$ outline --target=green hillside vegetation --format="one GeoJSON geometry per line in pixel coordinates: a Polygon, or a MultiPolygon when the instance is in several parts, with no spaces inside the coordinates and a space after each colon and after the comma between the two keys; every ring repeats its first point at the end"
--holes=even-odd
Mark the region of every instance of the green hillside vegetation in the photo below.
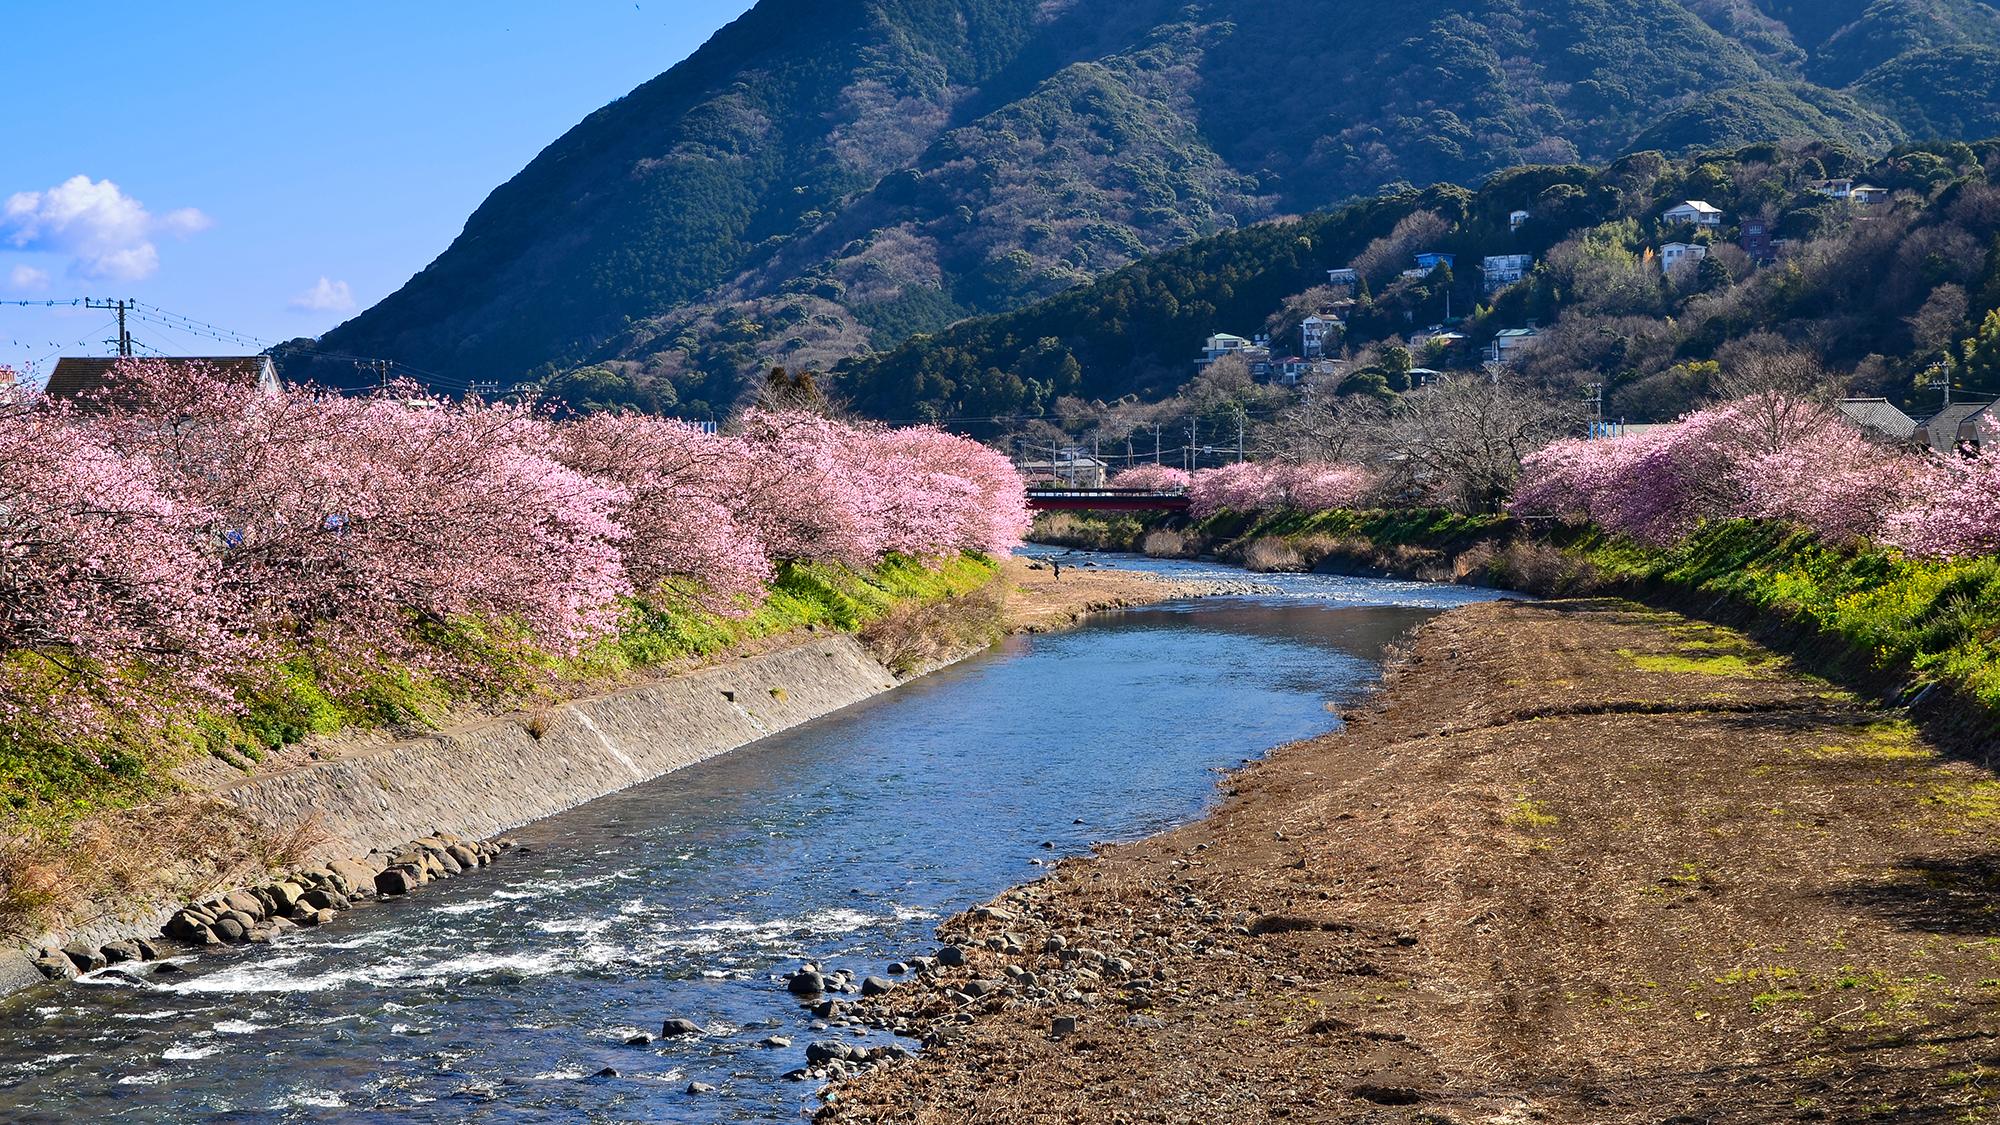
{"type": "MultiPolygon", "coordinates": [[[[1528,383],[1572,401],[1586,383],[1605,382],[1610,417],[1670,419],[1714,391],[1723,366],[1751,354],[1798,350],[1860,394],[1879,394],[1920,410],[1936,403],[1941,370],[1963,391],[2000,394],[2000,319],[1989,318],[2000,298],[2000,143],[1902,145],[1878,159],[1828,145],[1754,145],[1677,160],[1642,152],[1601,169],[1566,165],[1509,169],[1474,190],[1445,186],[1395,193],[1343,209],[1203,240],[1014,313],[972,320],[841,367],[839,389],[863,411],[884,416],[955,418],[1002,433],[1044,419],[1104,426],[1134,411],[1080,409],[1079,403],[1174,399],[1141,421],[1211,408],[1193,400],[1218,393],[1211,380],[1191,381],[1204,337],[1215,331],[1291,333],[1275,346],[1297,350],[1297,310],[1339,295],[1324,288],[1327,269],[1358,265],[1365,276],[1337,348],[1349,357],[1347,374],[1313,391],[1321,407],[1342,396],[1383,400],[1408,387],[1411,366],[1478,370],[1497,332],[1536,323],[1541,334],[1515,367],[1528,383]],[[1537,264],[1525,280],[1494,293],[1483,292],[1480,259],[1501,254],[1533,254],[1537,264]],[[1892,200],[1868,207],[1826,197],[1812,185],[1833,176],[1890,188],[1892,200]],[[1704,199],[1727,214],[1715,232],[1665,224],[1661,213],[1685,199],[1704,199]],[[1414,330],[1444,321],[1448,300],[1464,344],[1412,354],[1404,340],[1414,330]],[[1736,245],[1744,222],[1755,220],[1784,240],[1774,261],[1755,262],[1736,245]],[[1654,254],[1673,239],[1705,245],[1709,259],[1668,277],[1654,254]],[[1413,279],[1398,276],[1418,249],[1456,253],[1458,266],[1413,279]],[[1513,232],[1507,216],[1518,208],[1533,216],[1513,232]]],[[[1274,414],[1297,402],[1294,392],[1238,381],[1227,409],[1274,414]]]]}
{"type": "Polygon", "coordinates": [[[1162,251],[1281,215],[1321,211],[1410,183],[1474,184],[1510,165],[1608,161],[1639,147],[1678,151],[1772,139],[1838,141],[1868,155],[1905,140],[1953,139],[2000,114],[1989,51],[2000,38],[2000,12],[1972,0],[1889,0],[1798,5],[1769,0],[1425,0],[1393,4],[1372,0],[956,0],[948,5],[895,0],[763,0],[686,61],[584,120],[490,196],[449,249],[399,291],[321,340],[285,348],[287,374],[353,383],[351,363],[312,360],[319,351],[389,357],[455,388],[476,380],[546,379],[559,393],[579,368],[588,403],[718,417],[769,364],[822,368],[971,316],[1021,308],[1162,251]]]}

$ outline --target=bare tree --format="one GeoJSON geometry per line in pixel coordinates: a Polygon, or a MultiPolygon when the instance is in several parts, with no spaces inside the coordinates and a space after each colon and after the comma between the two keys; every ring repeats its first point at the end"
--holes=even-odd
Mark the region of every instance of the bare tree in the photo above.
{"type": "Polygon", "coordinates": [[[1452,225],[1435,211],[1417,211],[1405,217],[1397,223],[1388,236],[1373,241],[1350,262],[1358,274],[1374,283],[1407,268],[1410,256],[1449,233],[1452,225]]]}
{"type": "Polygon", "coordinates": [[[1377,398],[1359,395],[1339,396],[1328,394],[1316,395],[1286,408],[1261,435],[1260,445],[1268,447],[1287,459],[1366,463],[1380,459],[1388,410],[1377,398]]]}
{"type": "Polygon", "coordinates": [[[1392,466],[1400,472],[1405,489],[1436,504],[1467,512],[1496,511],[1510,494],[1526,455],[1575,430],[1582,414],[1578,403],[1553,399],[1511,380],[1464,376],[1400,396],[1389,413],[1384,435],[1392,466]]]}

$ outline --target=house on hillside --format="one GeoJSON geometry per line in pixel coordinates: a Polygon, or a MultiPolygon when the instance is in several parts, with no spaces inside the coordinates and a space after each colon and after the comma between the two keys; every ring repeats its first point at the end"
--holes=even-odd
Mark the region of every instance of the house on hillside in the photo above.
{"type": "Polygon", "coordinates": [[[1509,216],[1510,233],[1519,231],[1530,219],[1530,212],[1523,210],[1513,210],[1509,216]]]}
{"type": "MultiPolygon", "coordinates": [[[[130,405],[108,389],[115,386],[114,371],[118,365],[129,360],[113,357],[66,357],[59,359],[43,392],[50,400],[72,402],[84,407],[107,401],[115,405],[130,405]]],[[[145,361],[148,366],[200,372],[229,384],[256,389],[271,395],[279,394],[283,388],[269,356],[228,356],[224,357],[190,357],[150,358],[145,361]]]]}
{"type": "Polygon", "coordinates": [[[1761,219],[1745,219],[1741,225],[1739,246],[1755,263],[1764,264],[1775,260],[1777,248],[1769,223],[1761,219]]]}
{"type": "Polygon", "coordinates": [[[1320,358],[1325,354],[1327,342],[1342,330],[1343,322],[1329,312],[1311,315],[1301,321],[1301,350],[1306,358],[1320,358]]]}
{"type": "Polygon", "coordinates": [[[1491,346],[1488,359],[1497,363],[1511,363],[1521,353],[1531,348],[1538,342],[1539,330],[1532,325],[1524,328],[1504,330],[1497,334],[1491,346]]]}
{"type": "Polygon", "coordinates": [[[1854,186],[1854,180],[1847,178],[1822,179],[1813,183],[1809,190],[1832,199],[1845,200],[1849,198],[1854,186]]]}
{"type": "Polygon", "coordinates": [[[1449,348],[1463,342],[1468,338],[1462,333],[1448,330],[1438,324],[1413,333],[1408,337],[1408,345],[1412,351],[1424,349],[1433,345],[1449,348]]]}
{"type": "Polygon", "coordinates": [[[1848,398],[1841,401],[1839,408],[1843,415],[1870,434],[1885,440],[1901,443],[1913,441],[1919,426],[1916,420],[1883,398],[1848,398]]]}
{"type": "Polygon", "coordinates": [[[1214,333],[1205,341],[1203,357],[1195,361],[1198,368],[1205,368],[1217,360],[1229,355],[1237,355],[1252,347],[1253,343],[1250,339],[1227,333],[1214,333]]]}
{"type": "Polygon", "coordinates": [[[1676,242],[1670,242],[1661,247],[1659,255],[1662,272],[1669,275],[1674,274],[1684,267],[1691,267],[1697,262],[1707,257],[1708,247],[1704,245],[1676,242]]]}
{"type": "Polygon", "coordinates": [[[1891,193],[1889,189],[1871,185],[1855,185],[1851,190],[1848,197],[1853,204],[1860,206],[1872,206],[1889,201],[1891,193]]]}
{"type": "Polygon", "coordinates": [[[1534,264],[1534,256],[1525,254],[1486,256],[1482,262],[1484,289],[1490,293],[1511,284],[1521,281],[1534,264]]]}
{"type": "Polygon", "coordinates": [[[1328,284],[1332,286],[1344,286],[1352,288],[1358,285],[1359,280],[1358,271],[1352,268],[1337,268],[1328,270],[1328,284]]]}
{"type": "Polygon", "coordinates": [[[1704,201],[1698,200],[1689,200],[1667,210],[1662,215],[1663,221],[1669,224],[1688,223],[1700,228],[1715,228],[1721,225],[1723,218],[1723,212],[1704,201]]]}
{"type": "Polygon", "coordinates": [[[1994,404],[1957,403],[1946,406],[1918,426],[1913,435],[1915,440],[1942,454],[1977,455],[1988,425],[2000,423],[2000,418],[1992,409],[1994,404]]]}

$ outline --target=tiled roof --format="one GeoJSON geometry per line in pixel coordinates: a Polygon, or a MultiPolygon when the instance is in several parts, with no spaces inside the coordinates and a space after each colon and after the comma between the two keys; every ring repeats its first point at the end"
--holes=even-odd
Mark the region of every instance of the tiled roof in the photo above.
{"type": "Polygon", "coordinates": [[[1860,426],[1899,441],[1912,439],[1918,428],[1917,421],[1883,398],[1855,398],[1844,400],[1838,405],[1843,414],[1860,426]]]}

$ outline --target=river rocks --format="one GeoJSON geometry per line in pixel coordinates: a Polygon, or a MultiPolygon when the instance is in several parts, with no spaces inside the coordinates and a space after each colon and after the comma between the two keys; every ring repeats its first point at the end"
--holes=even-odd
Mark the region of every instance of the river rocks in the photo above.
{"type": "Polygon", "coordinates": [[[948,967],[960,967],[966,963],[964,951],[958,945],[948,945],[939,949],[935,956],[936,962],[940,965],[948,967]]]}
{"type": "Polygon", "coordinates": [[[807,968],[794,973],[787,981],[787,991],[795,996],[804,998],[817,996],[827,991],[825,978],[814,969],[807,968]]]}
{"type": "Polygon", "coordinates": [[[693,1081],[686,1087],[686,1093],[692,1096],[698,1096],[713,1093],[718,1089],[713,1085],[698,1081],[693,1081]]]}
{"type": "MultiPolygon", "coordinates": [[[[169,915],[158,932],[170,945],[199,947],[244,943],[267,943],[299,927],[324,925],[365,899],[406,894],[435,879],[452,877],[487,865],[517,845],[514,840],[472,841],[436,832],[405,846],[392,856],[380,852],[292,870],[269,882],[232,890],[181,906],[169,915]]],[[[39,952],[30,960],[45,977],[62,980],[115,965],[160,961],[163,947],[147,936],[134,936],[95,946],[82,940],[39,952]]],[[[183,971],[172,965],[161,965],[152,974],[165,977],[183,971]]]]}
{"type": "Polygon", "coordinates": [[[1053,1038],[1060,1039],[1074,1034],[1077,1029],[1077,1019],[1073,1016],[1060,1016],[1052,1018],[1050,1034],[1053,1038]]]}
{"type": "Polygon", "coordinates": [[[148,959],[137,943],[129,939],[111,942],[100,948],[99,952],[104,961],[109,964],[116,964],[132,961],[139,961],[148,959]]]}
{"type": "Polygon", "coordinates": [[[863,997],[871,997],[886,994],[894,988],[893,983],[884,978],[875,976],[870,976],[861,981],[860,992],[863,997]]]}
{"type": "Polygon", "coordinates": [[[77,976],[79,972],[77,965],[67,956],[58,950],[43,950],[34,958],[33,965],[44,977],[53,980],[69,980],[77,976]]]}
{"type": "Polygon", "coordinates": [[[663,1024],[661,1034],[663,1038],[671,1038],[691,1036],[698,1036],[706,1034],[705,1029],[699,1024],[684,1018],[667,1019],[663,1024]]]}
{"type": "Polygon", "coordinates": [[[782,1035],[773,1035],[759,1041],[757,1046],[766,1049],[780,1049],[789,1048],[792,1044],[792,1039],[782,1035]]]}
{"type": "Polygon", "coordinates": [[[623,1044],[627,1046],[643,1046],[650,1045],[654,1040],[654,1036],[646,1033],[637,1033],[624,1039],[623,1044]]]}
{"type": "Polygon", "coordinates": [[[806,1050],[806,1056],[809,1064],[821,1064],[832,1061],[846,1061],[852,1056],[853,1048],[847,1043],[836,1040],[819,1040],[809,1044],[806,1050]]]}

